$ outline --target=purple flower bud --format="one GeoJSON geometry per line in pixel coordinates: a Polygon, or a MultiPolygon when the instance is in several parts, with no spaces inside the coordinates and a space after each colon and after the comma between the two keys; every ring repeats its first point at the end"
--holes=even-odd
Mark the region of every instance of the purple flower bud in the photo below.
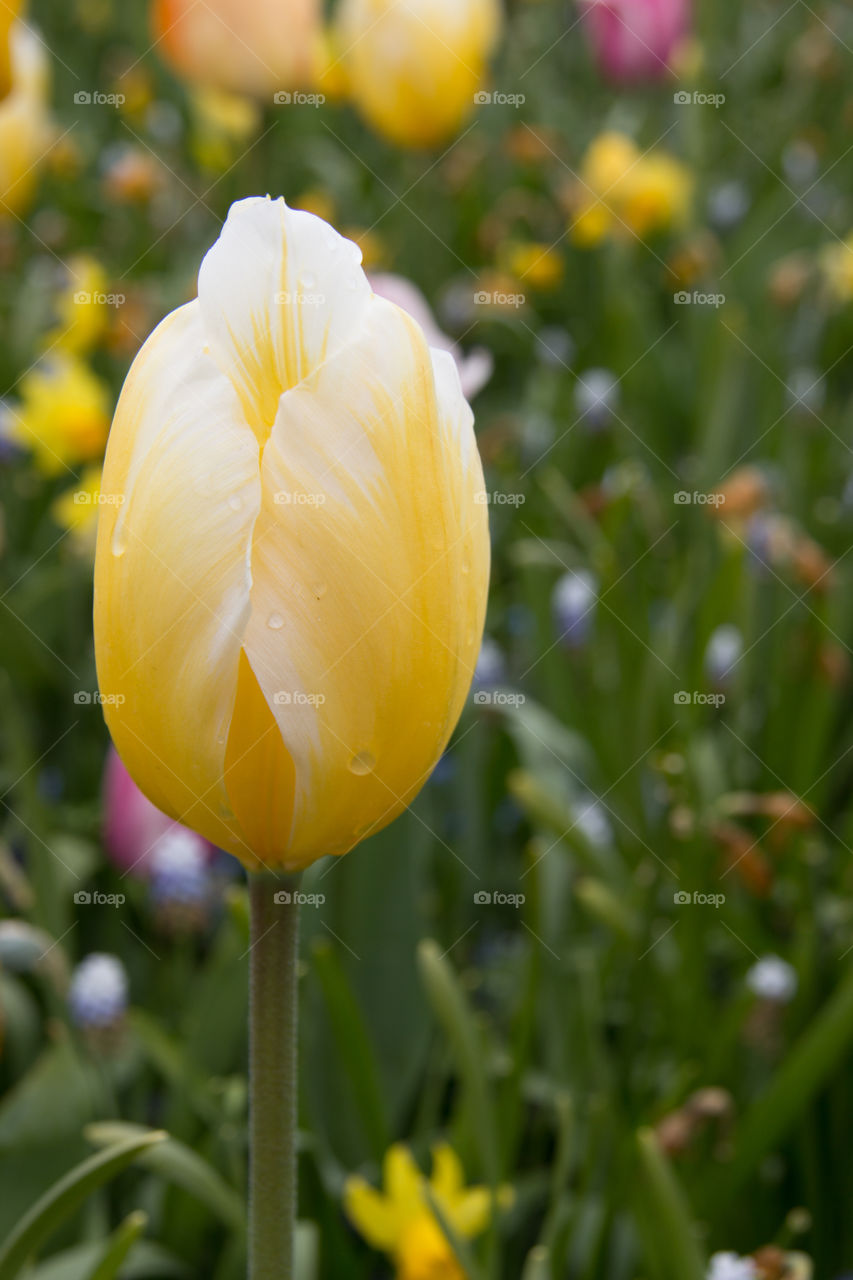
{"type": "Polygon", "coordinates": [[[99,1031],[115,1028],[122,1019],[128,1004],[128,981],[126,972],[120,960],[111,955],[103,953],[91,953],[73,971],[68,994],[68,1001],[71,1017],[75,1024],[84,1030],[99,1031]]]}
{"type": "Polygon", "coordinates": [[[586,644],[591,630],[597,598],[598,586],[595,576],[584,570],[566,572],[557,582],[552,593],[552,611],[556,630],[562,643],[572,650],[578,650],[586,644]]]}

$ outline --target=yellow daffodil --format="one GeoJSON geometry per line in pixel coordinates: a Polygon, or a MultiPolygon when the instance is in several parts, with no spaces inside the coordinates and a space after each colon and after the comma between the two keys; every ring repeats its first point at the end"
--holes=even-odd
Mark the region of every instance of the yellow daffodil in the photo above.
{"type": "Polygon", "coordinates": [[[378,132],[393,142],[414,147],[433,146],[453,136],[475,105],[483,84],[488,59],[500,30],[499,0],[342,0],[338,18],[339,44],[349,91],[358,109],[378,132]]]}
{"type": "MultiPolygon", "coordinates": [[[[442,1142],[433,1149],[432,1176],[427,1180],[404,1145],[396,1144],[386,1152],[383,1167],[384,1192],[378,1191],[360,1177],[348,1178],[344,1193],[345,1209],[352,1223],[371,1246],[389,1255],[395,1263],[397,1280],[465,1280],[465,1276],[431,1206],[431,1199],[454,1234],[461,1239],[471,1239],[482,1233],[488,1225],[491,1214],[491,1197],[485,1186],[465,1187],[461,1163],[452,1148],[442,1142]]],[[[501,1187],[497,1196],[498,1206],[506,1207],[513,1197],[510,1188],[501,1187]]]]}
{"type": "Polygon", "coordinates": [[[680,162],[666,153],[655,151],[642,153],[628,136],[617,132],[606,132],[594,140],[584,156],[575,193],[572,238],[579,247],[594,247],[607,238],[640,238],[683,225],[688,217],[693,184],[689,172],[680,162]]]}
{"type": "Polygon", "coordinates": [[[188,0],[153,0],[151,21],[159,50],[177,73],[196,85],[264,98],[308,85],[314,79],[321,29],[321,0],[188,0]]]}
{"type": "Polygon", "coordinates": [[[17,15],[18,3],[0,5],[0,214],[18,214],[31,198],[38,169],[49,148],[53,133],[48,108],[50,80],[48,56],[38,36],[17,15]]]}
{"type": "Polygon", "coordinates": [[[52,508],[53,517],[60,526],[68,531],[75,546],[81,550],[94,551],[102,476],[100,466],[93,466],[85,469],[77,483],[54,501],[52,508]]]}
{"type": "Polygon", "coordinates": [[[191,97],[194,120],[192,147],[195,157],[203,167],[213,170],[226,170],[235,162],[259,127],[261,120],[261,109],[257,102],[242,94],[227,93],[221,90],[202,87],[195,90],[191,97]]]}
{"type": "Polygon", "coordinates": [[[81,361],[70,355],[62,354],[47,359],[28,372],[18,385],[19,405],[11,411],[9,435],[18,444],[32,451],[38,466],[48,474],[58,473],[65,467],[101,457],[109,430],[111,403],[108,387],[81,361]]]}
{"type": "Polygon", "coordinates": [[[371,292],[357,248],[320,219],[277,200],[254,198],[236,203],[200,269],[198,298],[169,315],[145,343],[127,378],[110,435],[104,471],[104,491],[124,496],[122,505],[101,507],[95,574],[95,641],[100,690],[123,696],[104,708],[114,741],[137,784],[158,807],[242,859],[248,867],[299,869],[325,854],[346,852],[367,833],[381,829],[410,802],[437,762],[466,699],[482,633],[488,577],[489,543],[482,474],[469,411],[451,354],[430,349],[418,325],[399,308],[371,292]]]}
{"type": "Polygon", "coordinates": [[[91,350],[106,332],[109,324],[109,314],[107,304],[107,277],[103,266],[90,254],[78,254],[68,262],[63,286],[54,300],[54,309],[57,319],[56,325],[46,336],[45,343],[51,347],[58,346],[64,351],[82,354],[91,350]]]}
{"type": "Polygon", "coordinates": [[[561,283],[564,272],[564,261],[558,250],[543,243],[529,242],[508,244],[502,254],[507,271],[522,284],[532,289],[547,291],[555,288],[561,283]]]}

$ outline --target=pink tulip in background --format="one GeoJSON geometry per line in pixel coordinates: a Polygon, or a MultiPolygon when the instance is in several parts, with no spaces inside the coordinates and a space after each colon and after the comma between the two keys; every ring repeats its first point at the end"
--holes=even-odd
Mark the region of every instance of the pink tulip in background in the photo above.
{"type": "Polygon", "coordinates": [[[107,851],[115,865],[124,871],[141,875],[148,874],[150,859],[159,839],[167,833],[177,830],[196,840],[208,859],[215,853],[215,846],[175,822],[151,803],[134,783],[112,745],[106,760],[103,783],[103,837],[107,851]]]}
{"type": "Polygon", "coordinates": [[[600,67],[604,74],[616,81],[654,80],[664,78],[670,73],[673,56],[690,31],[691,8],[689,0],[580,0],[588,34],[600,67]]]}

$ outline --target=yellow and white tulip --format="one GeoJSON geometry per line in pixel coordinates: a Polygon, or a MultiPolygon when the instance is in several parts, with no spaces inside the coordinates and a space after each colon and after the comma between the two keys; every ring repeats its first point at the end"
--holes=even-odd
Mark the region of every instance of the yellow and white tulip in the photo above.
{"type": "Polygon", "coordinates": [[[342,0],[337,22],[337,37],[347,88],[355,104],[373,128],[393,142],[414,147],[432,146],[452,137],[474,109],[478,93],[482,91],[489,58],[501,28],[500,0],[342,0]]]}
{"type": "Polygon", "coordinates": [[[124,386],[108,443],[101,492],[117,498],[101,505],[95,572],[95,639],[99,681],[112,738],[137,784],[159,808],[239,857],[250,868],[300,869],[326,853],[340,854],[389,822],[414,798],[448,741],[466,697],[481,639],[488,579],[489,543],[482,473],[469,410],[451,354],[430,349],[418,325],[403,310],[372,293],[356,247],[313,214],[290,209],[282,200],[252,198],[236,203],[200,270],[198,298],[167,316],[143,346],[124,386]]]}

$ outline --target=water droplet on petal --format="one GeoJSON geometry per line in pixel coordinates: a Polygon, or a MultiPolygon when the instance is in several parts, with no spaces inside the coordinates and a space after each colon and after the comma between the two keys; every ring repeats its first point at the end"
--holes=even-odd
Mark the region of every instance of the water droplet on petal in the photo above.
{"type": "Polygon", "coordinates": [[[368,751],[360,751],[351,759],[348,766],[350,771],[357,776],[363,776],[371,772],[376,767],[376,761],[374,756],[368,751]]]}
{"type": "Polygon", "coordinates": [[[312,585],[311,590],[313,594],[317,599],[321,599],[327,592],[327,585],[323,582],[317,582],[312,585]]]}
{"type": "Polygon", "coordinates": [[[114,529],[111,544],[111,550],[114,557],[120,557],[124,555],[127,549],[127,538],[123,522],[119,519],[114,529]]]}
{"type": "Polygon", "coordinates": [[[284,625],[284,619],[280,613],[273,613],[268,617],[267,624],[270,629],[276,630],[281,629],[284,625]]]}
{"type": "Polygon", "coordinates": [[[229,505],[233,511],[239,511],[242,507],[242,499],[236,494],[229,497],[229,505]]]}

